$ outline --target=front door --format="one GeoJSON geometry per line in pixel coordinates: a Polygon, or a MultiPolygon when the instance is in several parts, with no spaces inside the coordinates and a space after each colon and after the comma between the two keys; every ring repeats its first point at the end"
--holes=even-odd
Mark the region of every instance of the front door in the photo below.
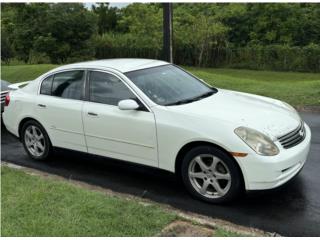
{"type": "Polygon", "coordinates": [[[157,166],[157,149],[156,130],[154,114],[147,110],[120,110],[118,107],[118,102],[125,99],[136,99],[136,97],[126,84],[122,82],[119,78],[114,75],[105,72],[95,71],[89,72],[88,101],[84,103],[83,112],[83,119],[85,136],[89,154],[90,153],[152,166],[157,166]]]}

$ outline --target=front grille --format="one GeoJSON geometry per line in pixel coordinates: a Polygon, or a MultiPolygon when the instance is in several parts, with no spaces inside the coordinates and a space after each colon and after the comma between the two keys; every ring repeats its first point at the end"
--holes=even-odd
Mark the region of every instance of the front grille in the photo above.
{"type": "Polygon", "coordinates": [[[279,141],[283,147],[283,148],[288,149],[297,145],[303,141],[305,137],[306,133],[305,132],[305,128],[303,122],[301,122],[299,126],[294,130],[278,138],[279,141]]]}
{"type": "Polygon", "coordinates": [[[9,91],[5,91],[1,92],[1,103],[5,102],[5,98],[9,91]]]}

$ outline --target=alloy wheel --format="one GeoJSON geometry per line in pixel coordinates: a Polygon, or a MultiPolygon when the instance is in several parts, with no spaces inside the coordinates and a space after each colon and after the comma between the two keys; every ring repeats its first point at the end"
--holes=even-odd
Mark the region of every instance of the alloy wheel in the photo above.
{"type": "Polygon", "coordinates": [[[192,159],[189,165],[188,172],[189,179],[194,189],[203,196],[209,198],[220,198],[224,196],[229,190],[231,186],[231,175],[229,170],[226,164],[219,158],[211,154],[202,154],[197,156],[192,159]]]}
{"type": "Polygon", "coordinates": [[[26,147],[30,154],[36,157],[39,157],[43,155],[45,151],[46,145],[44,135],[38,126],[30,125],[26,128],[25,132],[24,137],[26,147]]]}

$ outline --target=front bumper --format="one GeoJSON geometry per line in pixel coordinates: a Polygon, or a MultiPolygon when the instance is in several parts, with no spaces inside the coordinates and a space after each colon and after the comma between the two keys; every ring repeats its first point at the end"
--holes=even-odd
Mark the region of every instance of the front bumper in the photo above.
{"type": "Polygon", "coordinates": [[[245,182],[246,190],[262,190],[275,188],[285,183],[295,176],[302,168],[306,162],[310,147],[311,139],[311,132],[309,127],[304,122],[306,131],[306,136],[304,140],[299,144],[289,149],[285,149],[279,144],[280,153],[275,156],[261,156],[253,153],[249,154],[244,158],[236,158],[239,164],[243,173],[245,182]]]}

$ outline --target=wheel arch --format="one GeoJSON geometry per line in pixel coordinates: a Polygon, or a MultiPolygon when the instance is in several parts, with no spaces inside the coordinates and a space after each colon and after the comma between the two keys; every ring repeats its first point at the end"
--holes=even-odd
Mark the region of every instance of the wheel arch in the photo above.
{"type": "Polygon", "coordinates": [[[237,161],[232,155],[231,153],[222,147],[214,143],[205,141],[191,141],[193,142],[186,143],[179,151],[176,157],[175,162],[175,174],[177,174],[180,179],[181,175],[180,170],[182,163],[184,157],[187,153],[189,151],[193,148],[200,146],[209,146],[214,147],[219,149],[225,153],[233,159],[236,165],[240,172],[241,176],[242,185],[245,186],[245,180],[242,169],[237,161]]]}
{"type": "Polygon", "coordinates": [[[36,122],[44,129],[47,134],[49,138],[50,143],[51,141],[50,137],[47,131],[41,123],[36,119],[32,117],[26,117],[24,118],[20,121],[20,122],[18,126],[18,132],[20,141],[21,139],[21,135],[22,135],[21,133],[23,125],[27,122],[31,120],[36,122]]]}

